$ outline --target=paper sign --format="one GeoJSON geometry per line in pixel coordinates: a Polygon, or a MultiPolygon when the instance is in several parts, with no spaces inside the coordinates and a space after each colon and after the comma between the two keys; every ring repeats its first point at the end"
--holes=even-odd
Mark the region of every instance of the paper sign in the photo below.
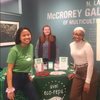
{"type": "Polygon", "coordinates": [[[39,72],[44,70],[43,66],[43,62],[42,58],[38,58],[36,59],[35,60],[35,68],[36,72],[39,72]]]}
{"type": "Polygon", "coordinates": [[[48,69],[52,70],[53,68],[54,70],[54,64],[55,63],[51,62],[46,63],[48,64],[48,69]]]}
{"type": "Polygon", "coordinates": [[[59,57],[59,69],[62,70],[67,70],[69,68],[68,61],[68,57],[59,57]]]}

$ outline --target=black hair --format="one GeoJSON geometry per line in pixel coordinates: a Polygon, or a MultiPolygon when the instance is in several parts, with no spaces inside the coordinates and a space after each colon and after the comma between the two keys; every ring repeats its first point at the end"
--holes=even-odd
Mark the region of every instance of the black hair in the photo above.
{"type": "Polygon", "coordinates": [[[26,27],[20,27],[17,31],[15,41],[16,44],[20,44],[21,43],[20,36],[21,32],[25,29],[29,31],[31,35],[31,33],[30,30],[26,27]]]}

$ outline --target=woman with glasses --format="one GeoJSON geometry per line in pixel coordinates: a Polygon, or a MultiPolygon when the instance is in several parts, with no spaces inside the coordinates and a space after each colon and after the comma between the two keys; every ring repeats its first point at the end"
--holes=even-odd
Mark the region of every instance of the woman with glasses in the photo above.
{"type": "Polygon", "coordinates": [[[73,35],[74,42],[70,43],[70,49],[72,58],[73,56],[74,62],[74,71],[73,73],[68,75],[69,80],[73,79],[72,88],[71,86],[70,100],[95,100],[97,92],[98,80],[98,73],[95,67],[94,66],[94,57],[92,48],[90,44],[86,42],[85,42],[83,38],[84,38],[85,32],[84,28],[80,27],[76,27],[74,30],[73,35]]]}
{"type": "Polygon", "coordinates": [[[35,51],[35,58],[43,58],[43,62],[46,63],[48,61],[53,61],[57,63],[59,63],[59,50],[58,43],[56,37],[57,36],[52,35],[52,33],[50,27],[51,26],[46,25],[43,27],[42,34],[39,38],[36,44],[35,51]]]}

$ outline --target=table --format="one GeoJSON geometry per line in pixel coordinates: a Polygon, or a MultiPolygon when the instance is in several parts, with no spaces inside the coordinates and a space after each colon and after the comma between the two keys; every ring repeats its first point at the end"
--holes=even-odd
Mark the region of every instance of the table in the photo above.
{"type": "MultiPolygon", "coordinates": [[[[33,65],[33,69],[32,67],[31,72],[32,70],[31,74],[36,76],[34,77],[33,81],[33,84],[36,90],[38,98],[38,100],[48,100],[46,99],[50,100],[54,98],[58,98],[56,99],[59,100],[62,98],[64,100],[68,100],[69,98],[70,90],[72,81],[69,81],[67,76],[71,73],[70,68],[67,72],[67,70],[65,70],[66,74],[60,75],[51,75],[44,77],[40,77],[36,75],[36,72],[33,65]]],[[[16,96],[15,100],[20,100],[18,99],[23,100],[27,100],[27,99],[21,91],[18,91],[16,95],[16,96]]],[[[0,96],[0,100],[3,100],[3,93],[4,79],[1,79],[0,77],[0,88],[1,86],[0,93],[1,91],[0,96]]],[[[6,73],[7,69],[7,67],[5,67],[2,71],[0,75],[1,76],[4,78],[6,77],[2,75],[5,73],[6,73]]],[[[51,72],[50,70],[49,72],[51,72]]]]}
{"type": "MultiPolygon", "coordinates": [[[[64,72],[66,72],[66,74],[60,75],[50,75],[46,77],[44,77],[34,76],[36,77],[32,80],[34,80],[33,83],[36,89],[37,95],[38,96],[38,100],[69,100],[69,96],[71,87],[72,81],[69,81],[68,78],[68,74],[73,73],[69,70],[65,70],[64,72]]],[[[33,73],[35,73],[34,71],[33,73]]]]}
{"type": "MultiPolygon", "coordinates": [[[[60,75],[50,75],[46,77],[41,77],[37,76],[35,70],[33,65],[33,69],[30,70],[32,71],[31,74],[36,76],[34,77],[33,81],[33,84],[36,90],[38,98],[38,100],[62,100],[60,99],[65,100],[69,100],[69,96],[71,87],[72,81],[69,81],[68,78],[68,74],[73,73],[69,70],[72,68],[70,68],[67,70],[65,70],[66,74],[60,75]]],[[[19,90],[16,95],[15,100],[28,100],[23,93],[19,90]]],[[[0,100],[3,100],[3,93],[4,79],[1,79],[0,77],[0,100]]],[[[99,75],[99,82],[98,91],[97,95],[96,100],[100,100],[100,72],[99,75]]],[[[0,75],[1,78],[1,76],[4,77],[6,76],[1,75],[7,71],[7,67],[5,67],[2,71],[0,75]]]]}

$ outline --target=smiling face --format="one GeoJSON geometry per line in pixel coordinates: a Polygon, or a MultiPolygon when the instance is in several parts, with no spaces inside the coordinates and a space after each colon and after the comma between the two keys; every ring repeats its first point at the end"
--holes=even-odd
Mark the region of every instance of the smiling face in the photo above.
{"type": "Polygon", "coordinates": [[[84,37],[84,32],[81,30],[76,30],[75,32],[74,30],[73,37],[74,41],[76,42],[80,42],[84,37]]]}
{"type": "Polygon", "coordinates": [[[44,32],[45,36],[48,36],[50,33],[50,28],[48,27],[44,27],[43,34],[44,32]]]}
{"type": "Polygon", "coordinates": [[[26,47],[27,47],[31,40],[31,33],[26,29],[25,29],[21,32],[20,37],[21,42],[20,45],[26,47]]]}

